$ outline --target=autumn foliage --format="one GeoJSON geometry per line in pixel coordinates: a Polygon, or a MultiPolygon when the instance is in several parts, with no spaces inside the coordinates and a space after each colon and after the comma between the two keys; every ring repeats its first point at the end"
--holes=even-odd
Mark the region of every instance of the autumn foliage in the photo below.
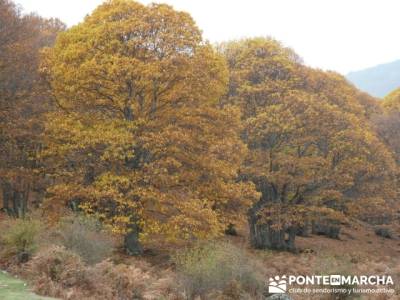
{"type": "Polygon", "coordinates": [[[241,170],[241,177],[255,183],[262,195],[259,201],[250,209],[249,216],[251,239],[254,246],[264,248],[293,249],[297,229],[312,222],[319,222],[323,219],[340,223],[345,216],[371,217],[375,213],[385,211],[387,201],[396,196],[393,192],[396,165],[391,154],[376,135],[365,117],[366,113],[359,101],[357,91],[338,74],[309,69],[301,65],[297,55],[274,40],[260,38],[229,43],[221,45],[221,51],[225,54],[230,70],[230,89],[223,102],[239,107],[242,111],[244,128],[242,136],[250,151],[241,170]],[[289,239],[285,239],[285,233],[289,234],[289,239]]]}
{"type": "Polygon", "coordinates": [[[376,223],[389,219],[398,206],[399,122],[399,90],[393,92],[382,102],[358,90],[337,73],[313,69],[305,66],[296,52],[269,38],[255,38],[223,43],[215,47],[206,42],[190,15],[163,4],[144,5],[130,0],[108,0],[101,5],[81,23],[66,30],[62,22],[23,15],[10,1],[0,0],[0,20],[9,26],[0,27],[0,158],[0,170],[4,210],[15,217],[24,215],[33,191],[39,195],[35,203],[49,222],[57,222],[67,210],[79,211],[99,219],[116,235],[125,237],[125,246],[131,254],[142,254],[142,244],[150,241],[177,242],[210,239],[221,236],[228,225],[248,225],[252,247],[295,250],[295,236],[311,226],[335,226],[354,218],[376,223]]]}
{"type": "Polygon", "coordinates": [[[64,205],[72,201],[89,214],[94,213],[102,220],[111,225],[116,233],[138,233],[143,240],[153,235],[160,235],[172,240],[215,237],[221,234],[232,213],[242,214],[256,194],[251,184],[237,181],[237,173],[247,149],[239,138],[241,124],[238,110],[234,108],[218,109],[218,100],[226,90],[227,69],[223,58],[201,39],[200,32],[189,15],[175,11],[167,5],[154,4],[147,7],[131,1],[110,1],[101,6],[81,24],[60,35],[54,47],[46,50],[42,70],[46,73],[60,109],[48,115],[46,131],[47,143],[44,153],[56,167],[53,175],[57,183],[49,189],[48,205],[64,205]]]}
{"type": "Polygon", "coordinates": [[[58,32],[64,30],[64,24],[55,19],[44,19],[36,15],[22,15],[19,9],[9,0],[0,0],[0,187],[2,192],[3,210],[14,216],[24,216],[28,208],[28,203],[35,205],[31,199],[43,198],[44,191],[43,184],[43,177],[38,172],[42,166],[38,156],[42,144],[40,136],[43,129],[43,113],[49,110],[52,106],[48,93],[47,86],[42,82],[38,70],[39,60],[39,50],[43,47],[52,45],[58,32]],[[35,193],[38,197],[32,197],[35,193]]]}

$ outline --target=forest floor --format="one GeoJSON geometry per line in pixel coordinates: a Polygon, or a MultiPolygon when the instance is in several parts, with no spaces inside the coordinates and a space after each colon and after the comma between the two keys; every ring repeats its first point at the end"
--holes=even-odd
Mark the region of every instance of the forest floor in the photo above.
{"type": "MultiPolygon", "coordinates": [[[[395,285],[389,287],[395,290],[395,294],[373,295],[354,295],[354,299],[375,299],[384,300],[400,299],[400,231],[398,226],[390,226],[393,234],[391,239],[382,237],[375,234],[374,227],[362,222],[358,222],[342,227],[339,239],[333,239],[320,235],[312,235],[308,237],[296,237],[296,245],[299,253],[294,253],[274,251],[255,250],[250,248],[248,242],[248,235],[245,230],[239,232],[238,236],[225,238],[230,242],[244,249],[263,268],[266,279],[278,275],[330,275],[334,274],[359,276],[366,275],[392,276],[395,285]]],[[[154,266],[161,268],[170,267],[167,251],[159,250],[155,253],[151,252],[145,259],[154,266]]],[[[320,295],[307,295],[291,294],[292,300],[319,299],[335,299],[330,297],[325,298],[320,295]]]]}
{"type": "MultiPolygon", "coordinates": [[[[296,237],[296,242],[299,252],[298,254],[284,252],[262,251],[249,250],[258,258],[262,260],[267,274],[271,276],[286,274],[291,275],[333,275],[331,274],[362,276],[363,275],[381,275],[392,276],[394,283],[391,287],[396,291],[394,295],[383,294],[381,295],[354,295],[354,299],[400,299],[400,229],[396,226],[391,226],[393,237],[390,239],[381,237],[375,234],[374,227],[362,222],[358,222],[343,227],[339,239],[332,239],[325,236],[315,235],[308,237],[296,237]]],[[[295,294],[290,296],[295,300],[304,299],[326,299],[319,295],[299,295],[295,294]]]]}

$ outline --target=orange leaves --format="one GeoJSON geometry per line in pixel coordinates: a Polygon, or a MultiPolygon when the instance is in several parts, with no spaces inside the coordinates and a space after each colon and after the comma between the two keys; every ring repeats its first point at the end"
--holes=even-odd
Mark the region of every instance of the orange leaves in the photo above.
{"type": "Polygon", "coordinates": [[[328,210],[345,212],[347,204],[362,198],[367,194],[379,195],[383,199],[388,199],[388,192],[385,187],[393,183],[394,163],[385,147],[379,140],[366,119],[365,105],[358,91],[346,82],[343,77],[335,73],[318,71],[302,66],[296,56],[273,40],[267,39],[248,39],[242,41],[225,44],[221,48],[227,59],[230,69],[230,89],[224,103],[234,104],[241,109],[245,127],[243,137],[250,150],[241,171],[244,177],[252,179],[262,193],[261,201],[267,201],[260,215],[266,221],[279,222],[283,227],[302,223],[318,211],[328,210]]]}
{"type": "Polygon", "coordinates": [[[131,1],[111,1],[102,5],[83,23],[74,27],[60,36],[56,45],[48,55],[50,66],[46,67],[52,74],[52,85],[60,101],[72,109],[94,110],[95,108],[112,117],[119,117],[120,113],[124,118],[135,119],[155,117],[159,107],[166,109],[171,106],[194,99],[196,101],[214,101],[226,88],[226,72],[222,58],[215,54],[211,47],[201,42],[200,32],[188,14],[174,11],[170,6],[156,4],[147,6],[131,1]],[[206,88],[209,93],[203,93],[206,88]]]}
{"type": "Polygon", "coordinates": [[[82,22],[60,36],[54,48],[46,51],[43,64],[49,75],[55,96],[66,109],[49,115],[47,126],[47,147],[45,155],[57,161],[59,179],[81,187],[92,195],[83,199],[80,207],[89,213],[97,213],[118,232],[124,233],[131,223],[139,225],[143,240],[156,234],[172,239],[212,237],[221,234],[227,216],[245,209],[256,195],[252,184],[236,182],[238,171],[247,149],[239,138],[241,126],[239,110],[235,108],[219,109],[216,104],[226,90],[227,82],[227,69],[223,58],[201,39],[200,32],[188,14],[174,11],[170,6],[157,4],[145,6],[132,1],[115,0],[104,3],[82,22]]]}

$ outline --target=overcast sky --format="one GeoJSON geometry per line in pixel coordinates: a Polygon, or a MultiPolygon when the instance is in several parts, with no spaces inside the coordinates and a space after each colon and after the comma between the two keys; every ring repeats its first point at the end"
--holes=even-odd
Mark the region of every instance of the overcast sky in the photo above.
{"type": "MultiPolygon", "coordinates": [[[[292,47],[304,60],[306,64],[324,69],[334,70],[344,74],[350,71],[362,69],[379,64],[389,62],[400,59],[399,24],[400,0],[175,0],[153,1],[141,0],[142,3],[159,2],[169,3],[177,9],[189,12],[203,31],[204,37],[212,42],[223,41],[237,38],[257,36],[271,36],[281,41],[284,45],[292,47]]],[[[104,0],[15,0],[28,12],[36,12],[45,17],[58,17],[70,26],[78,23],[98,5],[104,0]]]]}

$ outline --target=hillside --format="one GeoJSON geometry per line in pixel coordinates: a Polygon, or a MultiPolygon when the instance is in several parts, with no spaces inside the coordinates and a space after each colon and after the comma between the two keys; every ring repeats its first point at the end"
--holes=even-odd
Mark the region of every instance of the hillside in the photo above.
{"type": "Polygon", "coordinates": [[[366,299],[391,300],[400,299],[400,180],[400,99],[398,89],[382,100],[360,91],[341,74],[307,66],[296,52],[273,38],[263,37],[226,41],[214,46],[202,37],[202,31],[189,13],[178,11],[166,4],[145,4],[132,0],[109,0],[100,5],[78,25],[68,28],[61,21],[25,14],[10,0],[0,0],[0,180],[0,271],[8,272],[0,275],[0,300],[34,299],[43,296],[66,300],[158,300],[333,300],[366,299]]]}
{"type": "Polygon", "coordinates": [[[374,96],[379,97],[383,97],[396,88],[400,86],[400,60],[398,60],[393,62],[376,66],[362,70],[349,73],[346,77],[354,84],[360,89],[374,96]]]}

